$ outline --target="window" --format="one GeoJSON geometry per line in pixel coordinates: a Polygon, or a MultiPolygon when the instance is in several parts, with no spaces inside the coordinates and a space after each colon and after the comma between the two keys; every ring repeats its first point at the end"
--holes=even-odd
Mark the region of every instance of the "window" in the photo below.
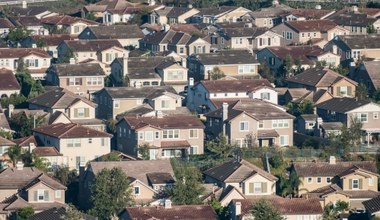
{"type": "Polygon", "coordinates": [[[183,80],[183,76],[182,71],[169,71],[168,74],[167,80],[183,80]]]}
{"type": "Polygon", "coordinates": [[[198,146],[191,146],[190,149],[190,155],[194,155],[197,154],[198,148],[198,146]]]}
{"type": "Polygon", "coordinates": [[[280,138],[280,144],[281,146],[285,146],[289,145],[289,139],[288,135],[281,135],[280,138]]]}
{"type": "Polygon", "coordinates": [[[368,184],[369,186],[373,186],[374,184],[373,178],[369,178],[368,180],[368,184]]]}
{"type": "Polygon", "coordinates": [[[153,141],[153,132],[151,131],[146,131],[145,134],[145,140],[148,141],[153,141]]]}
{"type": "Polygon", "coordinates": [[[113,104],[114,103],[113,107],[117,109],[120,108],[120,100],[113,100],[113,104]]]}
{"type": "Polygon", "coordinates": [[[378,119],[378,112],[374,112],[373,115],[373,119],[378,119]]]}
{"type": "Polygon", "coordinates": [[[368,114],[366,113],[357,113],[356,116],[358,120],[359,118],[360,122],[364,123],[368,122],[368,114]]]}
{"type": "Polygon", "coordinates": [[[140,140],[144,140],[144,132],[138,132],[138,139],[140,140]]]}
{"type": "Polygon", "coordinates": [[[160,133],[161,132],[157,131],[155,133],[155,139],[160,139],[160,133]]]}
{"type": "Polygon", "coordinates": [[[288,40],[292,40],[293,37],[293,33],[291,32],[286,32],[286,39],[288,40]]]}
{"type": "Polygon", "coordinates": [[[327,177],[326,180],[327,183],[331,183],[331,177],[327,177]]]}
{"type": "Polygon", "coordinates": [[[317,177],[317,183],[322,183],[322,177],[317,177]]]}
{"type": "Polygon", "coordinates": [[[248,73],[253,73],[255,72],[255,68],[254,65],[240,65],[239,64],[238,69],[239,74],[248,73]]]}
{"type": "Polygon", "coordinates": [[[26,59],[25,65],[28,67],[38,67],[38,59],[26,59]]]}
{"type": "Polygon", "coordinates": [[[240,131],[248,131],[249,129],[249,125],[247,121],[244,121],[239,123],[240,125],[239,124],[240,131]]]}
{"type": "Polygon", "coordinates": [[[88,144],[89,142],[91,145],[92,141],[92,138],[89,138],[88,140],[88,144]]]}
{"type": "Polygon", "coordinates": [[[169,108],[170,102],[169,100],[161,100],[161,108],[169,108]]]}
{"type": "Polygon", "coordinates": [[[140,187],[139,186],[135,186],[134,189],[134,195],[140,195],[140,187]]]}
{"type": "Polygon", "coordinates": [[[76,108],[77,112],[76,117],[80,118],[85,117],[85,109],[83,108],[78,108],[77,110],[76,108]]]}
{"type": "Polygon", "coordinates": [[[198,129],[190,129],[189,132],[189,138],[194,139],[198,138],[198,129]]]}
{"type": "Polygon", "coordinates": [[[289,126],[289,124],[287,119],[280,119],[278,120],[272,120],[272,128],[288,128],[289,126]]]}
{"type": "Polygon", "coordinates": [[[67,142],[67,147],[80,147],[81,145],[81,140],[79,139],[68,139],[67,142]]]}
{"type": "Polygon", "coordinates": [[[37,201],[44,201],[45,197],[45,190],[38,190],[37,193],[37,201]]]}
{"type": "Polygon", "coordinates": [[[307,183],[312,183],[313,179],[312,177],[308,177],[307,179],[307,183]]]}
{"type": "Polygon", "coordinates": [[[262,183],[260,182],[255,182],[254,185],[254,193],[261,193],[262,191],[262,183]]]}
{"type": "Polygon", "coordinates": [[[102,147],[107,146],[108,146],[108,141],[107,143],[105,138],[101,138],[101,145],[102,147]]]}
{"type": "Polygon", "coordinates": [[[86,79],[86,81],[87,85],[91,86],[92,85],[94,86],[99,85],[103,85],[103,78],[101,77],[90,77],[86,79]]]}
{"type": "Polygon", "coordinates": [[[183,54],[184,52],[184,48],[182,46],[180,49],[180,54],[183,54]]]}
{"type": "Polygon", "coordinates": [[[60,190],[56,190],[55,193],[55,198],[61,198],[61,191],[60,190]]]}
{"type": "Polygon", "coordinates": [[[261,99],[266,100],[270,100],[270,93],[268,92],[264,92],[262,93],[261,94],[261,99]]]}
{"type": "Polygon", "coordinates": [[[150,82],[148,81],[144,81],[143,84],[143,86],[150,86],[150,82]]]}
{"type": "Polygon", "coordinates": [[[178,139],[179,137],[179,130],[177,129],[175,130],[164,130],[163,133],[163,139],[178,139]]]}
{"type": "Polygon", "coordinates": [[[275,64],[275,58],[273,57],[269,57],[269,64],[272,66],[276,65],[275,64]]]}
{"type": "Polygon", "coordinates": [[[359,189],[359,180],[357,179],[353,179],[352,182],[352,189],[359,189]]]}
{"type": "Polygon", "coordinates": [[[264,122],[263,121],[259,121],[258,124],[258,128],[264,128],[264,122]]]}
{"type": "Polygon", "coordinates": [[[81,78],[77,78],[74,77],[70,78],[69,79],[69,84],[68,82],[69,86],[75,86],[83,84],[80,82],[82,81],[81,78]]]}
{"type": "Polygon", "coordinates": [[[159,83],[156,81],[154,81],[150,84],[153,86],[158,86],[159,83]]]}

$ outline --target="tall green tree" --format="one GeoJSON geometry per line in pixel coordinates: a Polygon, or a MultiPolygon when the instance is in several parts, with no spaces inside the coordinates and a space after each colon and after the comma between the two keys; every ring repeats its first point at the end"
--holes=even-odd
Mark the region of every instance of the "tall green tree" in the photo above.
{"type": "Polygon", "coordinates": [[[29,206],[24,208],[18,209],[16,211],[16,219],[19,220],[28,220],[33,214],[34,216],[35,211],[34,211],[33,207],[29,206]]]}
{"type": "Polygon", "coordinates": [[[314,103],[310,100],[307,99],[305,100],[298,105],[298,112],[301,114],[314,114],[314,103]]]}
{"type": "Polygon", "coordinates": [[[149,160],[150,158],[150,152],[149,150],[150,148],[148,144],[143,144],[138,147],[138,151],[139,157],[140,157],[144,160],[149,160]]]}
{"type": "Polygon", "coordinates": [[[362,83],[360,83],[356,88],[355,93],[355,97],[359,99],[360,100],[367,100],[368,98],[368,90],[366,86],[362,83]]]}
{"type": "Polygon", "coordinates": [[[91,215],[96,216],[101,219],[111,219],[117,215],[122,209],[132,204],[133,202],[132,192],[128,178],[128,177],[120,167],[116,167],[110,170],[108,169],[103,169],[96,175],[94,183],[92,187],[92,194],[91,199],[92,203],[92,207],[89,212],[91,215]]]}
{"type": "Polygon", "coordinates": [[[278,210],[269,202],[267,200],[261,199],[254,204],[251,212],[255,220],[285,220],[285,218],[283,218],[278,210]]]}
{"type": "Polygon", "coordinates": [[[219,67],[215,67],[210,71],[209,72],[209,76],[211,80],[217,80],[222,78],[226,76],[225,75],[223,71],[221,71],[219,67]]]}
{"type": "Polygon", "coordinates": [[[21,94],[26,97],[30,98],[35,97],[43,93],[44,93],[45,90],[40,81],[37,81],[33,79],[29,73],[25,72],[17,72],[15,76],[21,87],[21,94]]]}
{"type": "Polygon", "coordinates": [[[291,55],[289,53],[285,58],[283,65],[284,78],[286,78],[290,76],[294,73],[293,68],[295,64],[294,65],[294,61],[291,55]]]}
{"type": "Polygon", "coordinates": [[[18,161],[21,161],[22,157],[22,147],[19,145],[15,145],[17,146],[9,147],[8,149],[6,153],[6,154],[9,158],[10,161],[14,167],[15,167],[18,161]]]}
{"type": "Polygon", "coordinates": [[[54,170],[54,177],[60,181],[63,185],[68,186],[73,182],[76,181],[77,177],[78,177],[77,173],[75,170],[71,170],[66,166],[60,166],[54,170]]]}
{"type": "Polygon", "coordinates": [[[294,170],[291,170],[289,174],[289,178],[284,175],[280,176],[279,180],[279,185],[281,190],[281,194],[282,196],[286,196],[290,195],[293,197],[298,195],[299,187],[301,183],[301,181],[300,179],[294,170]]]}
{"type": "Polygon", "coordinates": [[[228,158],[228,157],[233,155],[234,149],[236,149],[236,147],[232,145],[227,143],[227,140],[225,136],[221,134],[220,134],[218,138],[207,143],[206,148],[210,153],[213,157],[218,159],[221,158],[228,158]]]}
{"type": "Polygon", "coordinates": [[[15,138],[19,138],[29,136],[33,134],[32,128],[33,129],[37,127],[38,127],[44,123],[45,123],[45,119],[44,116],[40,115],[26,115],[23,113],[19,113],[17,114],[13,114],[9,122],[10,122],[10,127],[15,131],[14,136],[15,138]]]}
{"type": "Polygon", "coordinates": [[[30,35],[31,31],[30,31],[23,27],[15,27],[17,28],[12,28],[10,29],[8,34],[6,38],[9,41],[15,46],[17,47],[20,42],[24,39],[30,35]]]}
{"type": "Polygon", "coordinates": [[[334,204],[336,205],[329,203],[331,204],[327,204],[324,208],[323,216],[323,220],[333,220],[337,219],[340,213],[343,213],[348,211],[349,209],[349,203],[339,200],[334,204]]]}

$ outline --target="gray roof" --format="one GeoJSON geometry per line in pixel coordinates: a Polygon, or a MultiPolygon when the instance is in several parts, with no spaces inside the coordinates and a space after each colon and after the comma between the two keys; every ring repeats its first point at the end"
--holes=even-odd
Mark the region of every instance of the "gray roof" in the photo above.
{"type": "Polygon", "coordinates": [[[316,121],[316,120],[318,116],[319,115],[313,114],[303,114],[299,116],[304,119],[306,121],[316,121]]]}
{"type": "Polygon", "coordinates": [[[362,71],[366,71],[375,88],[380,88],[380,76],[379,72],[380,68],[380,60],[376,60],[372,61],[363,61],[363,64],[362,64],[365,69],[366,70],[362,70],[362,68],[357,68],[357,70],[354,77],[357,75],[363,74],[362,73],[362,71]]]}
{"type": "Polygon", "coordinates": [[[91,162],[90,164],[92,171],[96,174],[105,168],[107,169],[111,169],[115,167],[120,167],[125,173],[129,177],[141,181],[147,185],[149,185],[148,178],[147,174],[160,173],[167,173],[174,177],[174,172],[170,162],[170,160],[137,160],[133,161],[113,161],[91,162]]]}
{"type": "Polygon", "coordinates": [[[324,122],[319,126],[325,130],[341,130],[342,126],[343,128],[343,123],[339,122],[324,122]]]}
{"type": "Polygon", "coordinates": [[[268,31],[268,29],[266,28],[247,27],[246,27],[242,27],[244,28],[225,28],[222,30],[221,30],[226,36],[231,37],[256,37],[261,35],[268,31]]]}
{"type": "Polygon", "coordinates": [[[219,6],[221,7],[205,8],[200,8],[199,10],[200,12],[196,15],[205,16],[214,16],[218,15],[234,10],[238,8],[239,7],[233,6],[219,6]]]}
{"type": "Polygon", "coordinates": [[[104,88],[100,91],[104,91],[103,90],[109,94],[112,98],[123,99],[124,99],[145,98],[153,92],[157,90],[160,90],[170,92],[176,94],[176,92],[174,88],[170,86],[158,86],[154,87],[144,87],[140,88],[130,87],[110,87],[104,88]]]}
{"type": "Polygon", "coordinates": [[[367,48],[376,49],[380,48],[380,34],[370,34],[366,35],[342,35],[337,37],[342,40],[346,46],[347,45],[350,49],[365,49],[367,48]]]}
{"type": "Polygon", "coordinates": [[[115,46],[116,47],[118,47],[123,48],[123,47],[118,40],[106,39],[108,40],[74,40],[66,41],[68,40],[63,41],[68,45],[68,47],[77,52],[80,51],[92,51],[96,52],[105,50],[115,46]]]}
{"type": "Polygon", "coordinates": [[[198,55],[191,57],[198,59],[202,64],[207,65],[218,65],[239,64],[259,64],[255,57],[246,50],[231,50],[229,51],[221,51],[216,53],[202,54],[196,54],[198,55]]]}
{"type": "Polygon", "coordinates": [[[134,25],[121,25],[101,26],[88,26],[87,29],[91,30],[91,32],[95,35],[97,39],[126,39],[141,38],[145,37],[141,29],[137,25],[133,24],[134,25]]]}
{"type": "Polygon", "coordinates": [[[342,97],[344,98],[333,98],[331,99],[316,105],[318,107],[316,108],[333,111],[341,113],[345,113],[347,112],[355,109],[368,104],[372,102],[364,100],[357,100],[354,98],[342,97]]]}
{"type": "Polygon", "coordinates": [[[334,21],[337,24],[343,26],[352,26],[363,27],[367,27],[372,24],[377,20],[376,18],[368,17],[367,14],[362,14],[351,12],[347,13],[336,13],[328,17],[327,19],[334,21]]]}
{"type": "Polygon", "coordinates": [[[60,77],[82,76],[106,76],[106,74],[101,66],[97,63],[84,63],[80,64],[56,64],[52,65],[52,70],[60,77]]]}
{"type": "Polygon", "coordinates": [[[191,10],[191,8],[185,7],[172,7],[170,11],[168,12],[166,16],[169,18],[169,17],[174,18],[172,17],[176,18],[187,12],[191,10]]]}
{"type": "Polygon", "coordinates": [[[284,4],[279,4],[274,6],[266,8],[261,8],[255,11],[248,13],[254,18],[261,18],[278,17],[283,16],[288,14],[294,9],[284,4]]]}

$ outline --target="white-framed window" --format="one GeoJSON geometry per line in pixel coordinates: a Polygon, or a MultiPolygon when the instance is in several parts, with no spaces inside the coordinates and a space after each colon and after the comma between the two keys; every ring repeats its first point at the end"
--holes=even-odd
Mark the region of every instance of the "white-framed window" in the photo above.
{"type": "Polygon", "coordinates": [[[373,178],[371,176],[368,180],[368,184],[369,186],[373,186],[374,184],[373,178]]]}
{"type": "Polygon", "coordinates": [[[189,138],[192,139],[197,139],[198,137],[198,129],[190,129],[189,132],[189,138]]]}
{"type": "Polygon", "coordinates": [[[238,72],[239,74],[248,73],[253,73],[255,72],[255,68],[254,65],[239,65],[238,68],[238,72]]]}
{"type": "Polygon", "coordinates": [[[287,128],[289,127],[289,123],[288,119],[279,119],[277,120],[272,120],[272,128],[287,128]]]}
{"type": "Polygon", "coordinates": [[[37,201],[44,201],[45,199],[45,190],[42,190],[38,189],[37,192],[37,201]]]}
{"type": "Polygon", "coordinates": [[[190,153],[189,151],[190,155],[192,155],[198,154],[198,146],[191,146],[190,149],[190,153]]]}
{"type": "Polygon", "coordinates": [[[153,131],[146,131],[145,134],[145,141],[153,141],[153,131]]]}
{"type": "Polygon", "coordinates": [[[280,144],[281,146],[285,146],[289,145],[289,136],[287,135],[281,135],[280,138],[280,144]]]}
{"type": "Polygon", "coordinates": [[[317,182],[318,184],[322,183],[322,177],[317,177],[317,182]]]}
{"type": "Polygon", "coordinates": [[[161,108],[169,108],[170,104],[170,101],[168,100],[161,100],[161,108]]]}
{"type": "Polygon", "coordinates": [[[134,186],[134,195],[140,195],[140,186],[134,186]]]}
{"type": "Polygon", "coordinates": [[[264,128],[264,122],[263,121],[259,121],[258,124],[258,128],[261,129],[259,128],[264,128]]]}
{"type": "Polygon", "coordinates": [[[86,79],[87,85],[91,86],[102,85],[103,85],[103,78],[101,77],[90,77],[86,79]]]}
{"type": "Polygon", "coordinates": [[[374,112],[373,115],[373,119],[378,119],[378,112],[374,112]]]}
{"type": "Polygon", "coordinates": [[[173,129],[175,130],[164,130],[163,133],[163,139],[178,139],[179,137],[179,130],[177,129],[173,129]]]}
{"type": "Polygon", "coordinates": [[[120,100],[113,100],[113,105],[114,103],[113,107],[117,109],[120,108],[120,100]]]}
{"type": "Polygon", "coordinates": [[[241,121],[239,124],[239,130],[242,131],[248,131],[249,129],[249,122],[247,121],[241,121]]]}
{"type": "Polygon", "coordinates": [[[81,139],[68,139],[67,142],[67,147],[80,147],[81,145],[81,139]]]}
{"type": "Polygon", "coordinates": [[[101,138],[101,146],[103,147],[108,146],[108,141],[107,143],[106,138],[101,138]]]}
{"type": "Polygon", "coordinates": [[[140,140],[144,140],[144,132],[138,132],[138,139],[140,140]]]}
{"type": "Polygon", "coordinates": [[[312,177],[308,177],[307,179],[307,183],[311,184],[313,182],[313,178],[312,177]]]}
{"type": "Polygon", "coordinates": [[[262,183],[260,182],[255,182],[254,185],[254,193],[261,193],[262,191],[262,183]]]}
{"type": "Polygon", "coordinates": [[[157,139],[155,140],[160,139],[160,133],[161,132],[157,131],[155,133],[155,139],[157,139]]]}
{"type": "Polygon", "coordinates": [[[291,32],[286,32],[286,39],[288,40],[292,40],[293,38],[293,33],[291,32]]]}
{"type": "Polygon", "coordinates": [[[92,141],[92,138],[89,138],[88,140],[88,144],[89,142],[91,145],[92,141]]]}
{"type": "Polygon", "coordinates": [[[85,108],[78,108],[77,111],[77,116],[78,118],[82,118],[85,117],[85,108]]]}
{"type": "Polygon", "coordinates": [[[183,72],[179,70],[175,71],[169,71],[167,76],[167,80],[183,80],[184,76],[183,77],[183,72]]]}
{"type": "Polygon", "coordinates": [[[81,78],[71,77],[69,79],[69,86],[76,86],[81,85],[81,78]]]}
{"type": "Polygon", "coordinates": [[[368,113],[357,113],[356,115],[357,119],[361,120],[359,121],[363,123],[369,122],[368,121],[368,113]]]}
{"type": "Polygon", "coordinates": [[[327,183],[331,183],[331,177],[327,177],[326,180],[327,183]]]}
{"type": "Polygon", "coordinates": [[[359,180],[357,179],[352,179],[352,189],[359,189],[359,180]]]}
{"type": "Polygon", "coordinates": [[[270,93],[268,92],[262,92],[260,95],[262,100],[270,100],[270,93]]]}
{"type": "Polygon", "coordinates": [[[61,198],[61,190],[56,190],[55,193],[55,198],[61,198]]]}

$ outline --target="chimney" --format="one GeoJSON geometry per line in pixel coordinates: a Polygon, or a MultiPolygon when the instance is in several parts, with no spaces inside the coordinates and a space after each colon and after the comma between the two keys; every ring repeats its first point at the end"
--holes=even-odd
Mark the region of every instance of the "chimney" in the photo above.
{"type": "Polygon", "coordinates": [[[75,59],[74,58],[70,58],[69,60],[69,64],[75,64],[75,59]]]}
{"type": "Polygon", "coordinates": [[[228,103],[225,103],[225,101],[222,105],[222,114],[223,112],[222,116],[222,120],[225,121],[228,117],[228,105],[229,107],[228,103]]]}
{"type": "Polygon", "coordinates": [[[27,2],[26,1],[22,1],[22,8],[25,8],[23,9],[27,8],[27,2]]]}
{"type": "Polygon", "coordinates": [[[163,112],[158,110],[157,112],[156,110],[156,117],[159,118],[163,118],[163,112]]]}
{"type": "Polygon", "coordinates": [[[124,78],[127,74],[128,76],[128,55],[124,55],[122,60],[123,60],[122,66],[123,70],[123,76],[124,78]]]}
{"type": "Polygon", "coordinates": [[[164,207],[165,209],[169,209],[172,208],[171,200],[170,199],[166,199],[164,203],[164,207]]]}
{"type": "Polygon", "coordinates": [[[33,151],[36,147],[34,143],[30,143],[29,146],[29,153],[32,153],[33,151]]]}
{"type": "Polygon", "coordinates": [[[10,104],[9,103],[8,110],[8,118],[11,118],[14,110],[14,105],[10,104]]]}
{"type": "Polygon", "coordinates": [[[329,159],[329,164],[336,164],[336,160],[335,156],[330,156],[329,159]]]}
{"type": "Polygon", "coordinates": [[[18,161],[16,165],[16,169],[19,170],[23,170],[24,165],[22,161],[18,161]]]}
{"type": "Polygon", "coordinates": [[[237,202],[236,200],[235,205],[235,216],[237,216],[241,215],[241,202],[237,202]]]}

